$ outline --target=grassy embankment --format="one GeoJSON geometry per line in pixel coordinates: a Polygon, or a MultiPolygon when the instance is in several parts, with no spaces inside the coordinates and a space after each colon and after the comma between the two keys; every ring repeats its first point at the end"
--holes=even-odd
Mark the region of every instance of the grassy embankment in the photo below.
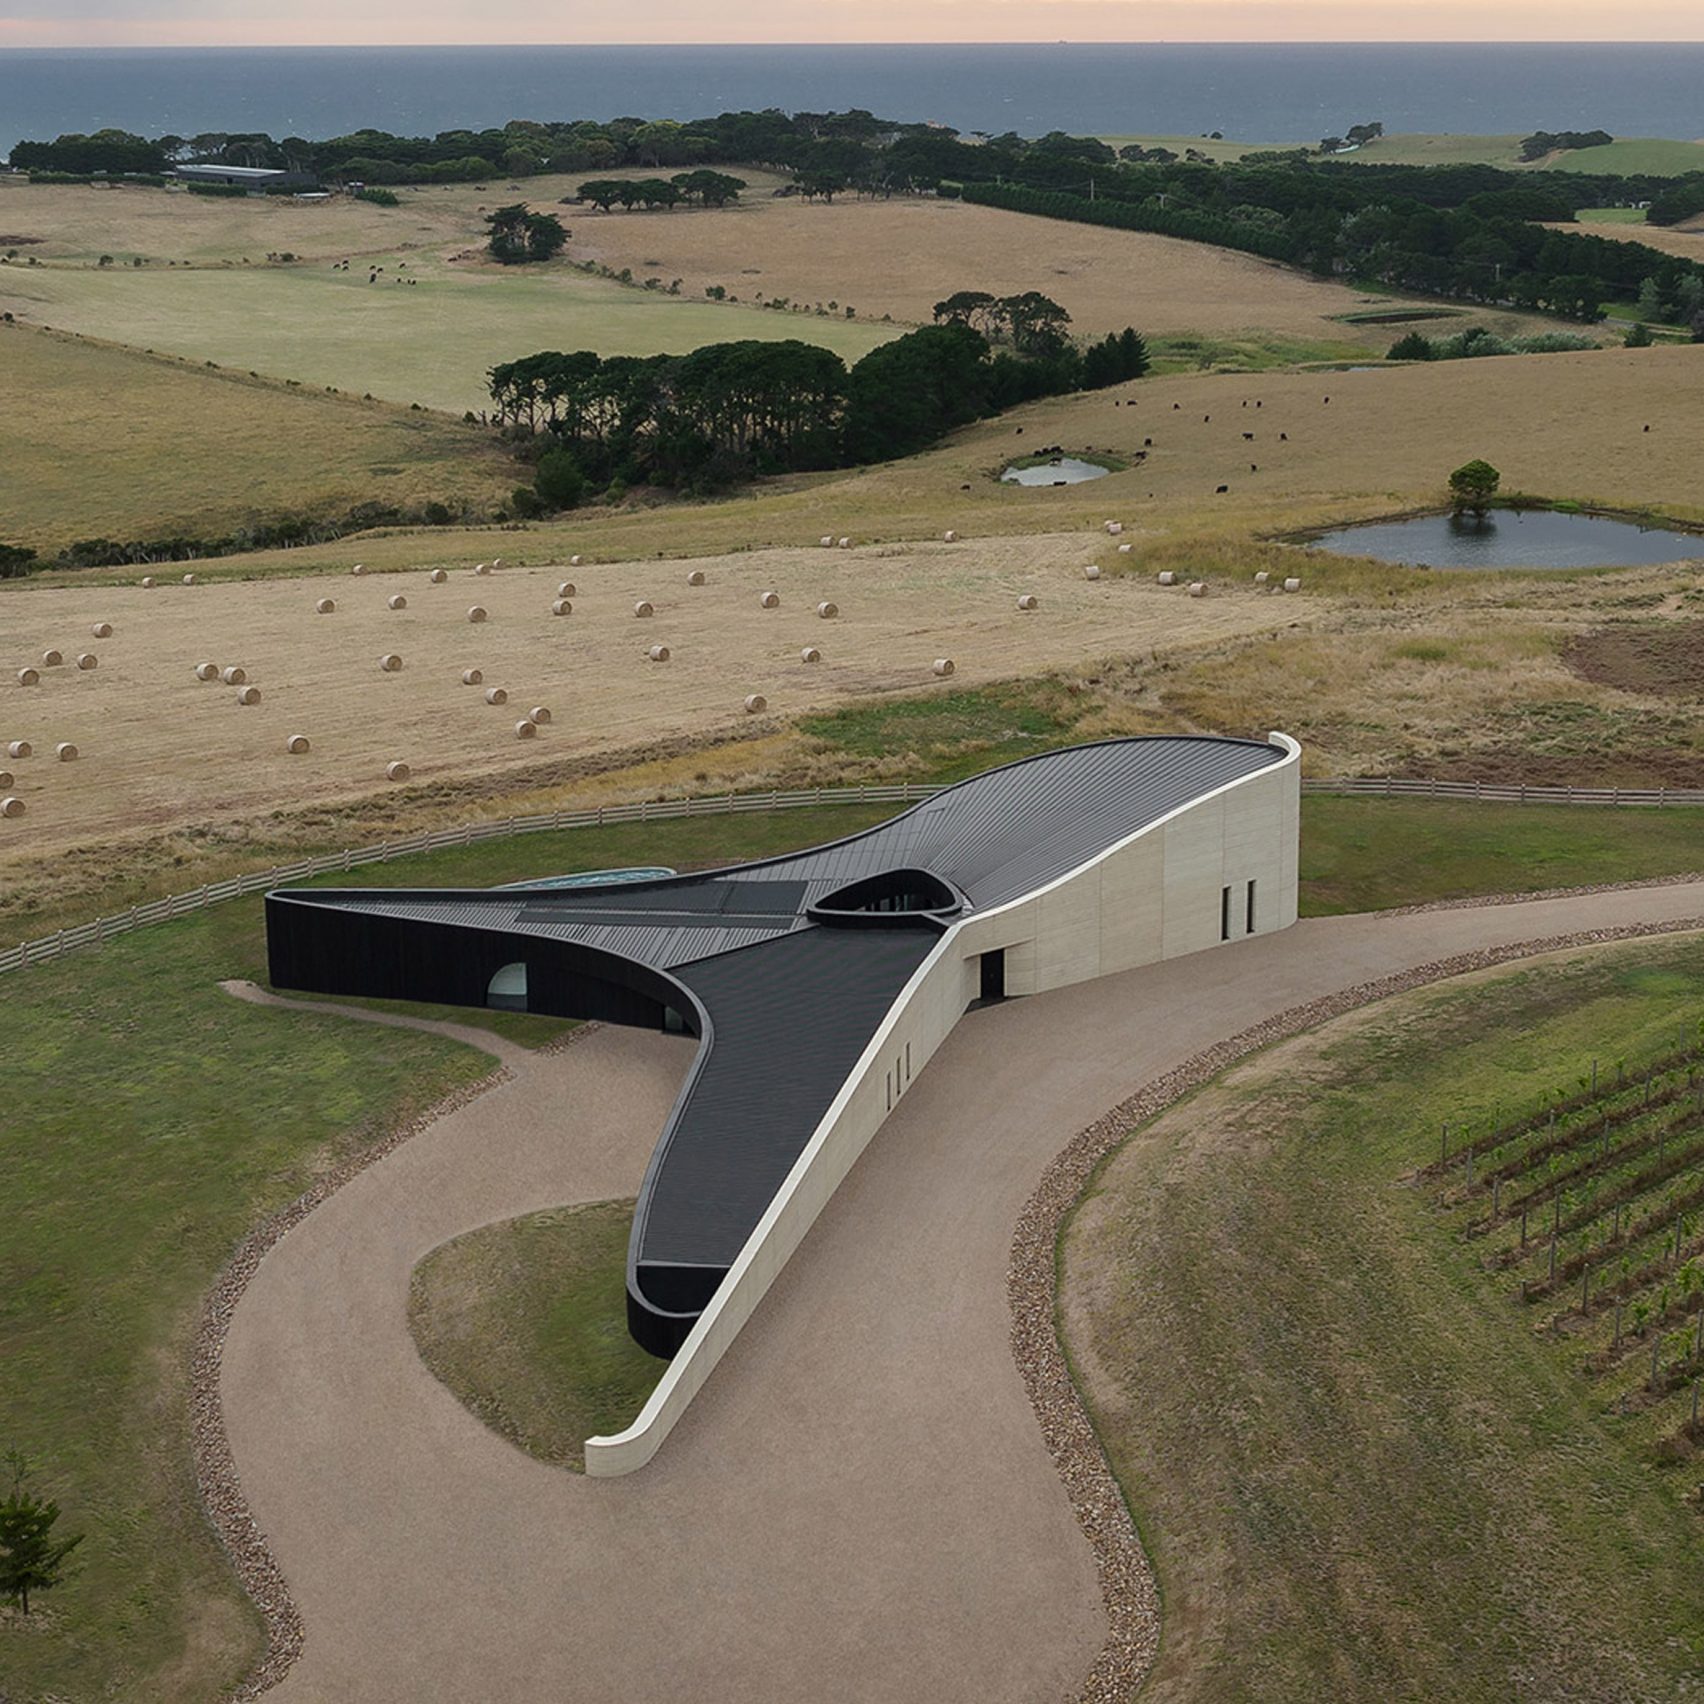
{"type": "MultiPolygon", "coordinates": [[[[1508,170],[1527,171],[1556,170],[1611,175],[1628,173],[1677,176],[1704,169],[1704,147],[1695,141],[1654,138],[1621,138],[1601,147],[1557,153],[1531,163],[1520,159],[1520,135],[1395,133],[1378,138],[1340,159],[1353,163],[1415,165],[1485,164],[1508,170]]],[[[1102,138],[1117,149],[1133,143],[1147,148],[1164,147],[1180,155],[1192,147],[1216,161],[1235,161],[1250,153],[1298,147],[1317,148],[1318,138],[1286,143],[1261,143],[1182,136],[1110,136],[1102,138]]]]}
{"type": "MultiPolygon", "coordinates": [[[[0,1669],[20,1696],[103,1694],[174,1701],[210,1698],[253,1658],[256,1630],[197,1511],[185,1447],[186,1349],[201,1298],[221,1262],[249,1225],[288,1201],[318,1173],[487,1066],[480,1056],[432,1037],[238,1004],[217,990],[219,979],[265,976],[259,903],[229,904],[12,977],[5,990],[11,1075],[2,1149],[13,1233],[0,1264],[0,1344],[8,1365],[0,1437],[37,1458],[71,1529],[87,1532],[78,1578],[49,1598],[31,1629],[0,1625],[0,1669]]],[[[772,852],[850,832],[882,813],[845,809],[651,824],[487,843],[338,876],[347,883],[488,884],[554,870],[659,861],[683,868],[772,852]]],[[[1542,832],[1561,851],[1541,880],[1581,880],[1667,871],[1685,863],[1681,818],[1483,809],[1477,843],[1454,830],[1455,860],[1435,867],[1439,895],[1509,884],[1498,835],[1542,832]],[[1659,821],[1673,836],[1654,842],[1648,828],[1659,821]]],[[[1310,800],[1305,809],[1309,908],[1377,903],[1389,868],[1409,870],[1403,899],[1424,895],[1427,866],[1414,853],[1437,840],[1428,806],[1310,800]]],[[[916,745],[962,762],[960,711],[941,723],[896,705],[916,745]]],[[[499,1014],[456,1013],[527,1041],[555,1034],[560,1025],[499,1014]]],[[[849,749],[899,731],[868,713],[845,719],[837,735],[849,749]]],[[[985,746],[988,761],[1010,754],[1013,745],[985,746]]]]}
{"type": "Polygon", "coordinates": [[[1647,1415],[1622,1409],[1623,1388],[1585,1378],[1579,1337],[1536,1328],[1509,1273],[1486,1270],[1484,1241],[1460,1237],[1463,1214],[1438,1215],[1436,1180],[1408,1181],[1437,1156],[1442,1123],[1486,1125],[1499,1107],[1530,1106],[1601,1059],[1639,1060],[1668,1048],[1704,1007],[1704,946],[1694,939],[1569,955],[1387,1002],[1261,1053],[1134,1134],[1098,1175],[1061,1239],[1062,1338],[1157,1569],[1165,1609],[1162,1651],[1144,1700],[1429,1700],[1669,1700],[1689,1691],[1704,1661],[1704,1530],[1678,1494],[1696,1487],[1697,1468],[1653,1466],[1647,1415]]]}

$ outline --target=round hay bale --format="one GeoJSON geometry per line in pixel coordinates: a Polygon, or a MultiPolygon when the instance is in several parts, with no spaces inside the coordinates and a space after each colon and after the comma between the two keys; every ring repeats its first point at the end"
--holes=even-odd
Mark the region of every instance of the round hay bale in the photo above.
{"type": "Polygon", "coordinates": [[[321,598],[316,601],[315,608],[316,612],[323,615],[334,613],[337,607],[334,600],[330,598],[321,598]]]}
{"type": "Polygon", "coordinates": [[[830,548],[834,547],[835,541],[834,537],[826,535],[819,539],[820,546],[824,548],[830,548]]]}
{"type": "Polygon", "coordinates": [[[578,567],[582,565],[583,561],[583,557],[578,554],[572,554],[569,559],[569,565],[572,567],[578,567]]]}
{"type": "Polygon", "coordinates": [[[530,739],[536,737],[538,730],[536,723],[529,719],[523,718],[515,723],[515,738],[522,740],[530,739]]]}
{"type": "Polygon", "coordinates": [[[298,733],[287,736],[285,744],[285,749],[288,754],[295,755],[307,754],[310,750],[310,742],[307,736],[298,733]]]}
{"type": "Polygon", "coordinates": [[[1270,578],[1269,570],[1259,570],[1254,573],[1253,578],[1254,583],[1261,586],[1268,585],[1270,578]]]}
{"type": "Polygon", "coordinates": [[[17,676],[19,685],[28,687],[37,685],[40,677],[38,671],[33,668],[26,667],[19,670],[17,676]]]}
{"type": "Polygon", "coordinates": [[[671,653],[669,646],[658,644],[650,647],[647,653],[648,659],[656,663],[665,663],[670,660],[671,653]]]}
{"type": "Polygon", "coordinates": [[[1118,553],[1123,554],[1131,554],[1133,551],[1133,545],[1127,541],[1118,545],[1118,553]]]}
{"type": "Polygon", "coordinates": [[[1302,582],[1299,577],[1287,577],[1283,582],[1283,591],[1288,592],[1296,592],[1300,590],[1302,582]]]}
{"type": "Polygon", "coordinates": [[[56,649],[48,649],[43,652],[41,659],[42,667],[54,667],[61,666],[63,662],[63,654],[56,649]]]}
{"type": "Polygon", "coordinates": [[[382,672],[399,672],[403,666],[401,656],[392,653],[381,656],[379,660],[379,667],[382,672]]]}
{"type": "Polygon", "coordinates": [[[60,742],[55,749],[56,760],[63,763],[76,761],[79,755],[79,748],[72,742],[60,742]]]}
{"type": "Polygon", "coordinates": [[[1178,583],[1175,571],[1160,571],[1157,577],[1158,584],[1162,586],[1172,586],[1178,583]]]}
{"type": "Polygon", "coordinates": [[[816,612],[820,619],[832,619],[838,616],[838,606],[834,602],[826,600],[818,603],[816,612]]]}
{"type": "Polygon", "coordinates": [[[498,687],[486,688],[483,698],[488,705],[499,706],[507,703],[508,695],[505,689],[498,687]]]}
{"type": "Polygon", "coordinates": [[[574,582],[565,580],[558,585],[556,595],[560,599],[573,599],[577,594],[577,588],[574,582]]]}
{"type": "Polygon", "coordinates": [[[140,586],[144,589],[153,589],[157,583],[154,576],[144,576],[140,582],[140,586]]]}
{"type": "Polygon", "coordinates": [[[241,666],[231,665],[220,671],[219,677],[223,684],[230,686],[240,686],[246,682],[246,672],[241,666]]]}
{"type": "Polygon", "coordinates": [[[478,624],[486,621],[488,612],[483,606],[469,606],[467,613],[467,619],[469,623],[478,624]]]}
{"type": "Polygon", "coordinates": [[[204,662],[196,664],[194,672],[197,679],[204,682],[213,681],[219,677],[219,667],[214,662],[204,662]]]}
{"type": "Polygon", "coordinates": [[[1101,568],[1095,564],[1089,564],[1083,570],[1085,579],[1091,581],[1098,581],[1101,576],[1101,568]]]}
{"type": "Polygon", "coordinates": [[[1123,527],[1121,522],[1114,520],[1110,520],[1105,523],[1105,530],[1108,535],[1112,536],[1116,536],[1122,533],[1123,527]]]}
{"type": "Polygon", "coordinates": [[[387,600],[387,607],[394,612],[407,609],[407,597],[402,594],[393,594],[387,600]]]}
{"type": "Polygon", "coordinates": [[[186,586],[194,586],[197,582],[197,576],[193,573],[186,573],[182,578],[182,584],[186,586]]]}
{"type": "Polygon", "coordinates": [[[948,529],[943,536],[944,543],[953,543],[958,541],[958,535],[956,531],[948,529]]]}
{"type": "Polygon", "coordinates": [[[257,704],[261,701],[261,693],[258,687],[250,685],[239,689],[237,693],[237,703],[242,706],[251,706],[257,704]]]}
{"type": "Polygon", "coordinates": [[[387,779],[393,782],[405,782],[410,778],[411,770],[408,762],[397,760],[386,764],[385,774],[387,779]]]}
{"type": "Polygon", "coordinates": [[[813,664],[821,661],[821,651],[815,646],[805,646],[800,653],[800,660],[807,664],[813,664]]]}
{"type": "Polygon", "coordinates": [[[838,539],[838,547],[842,549],[847,549],[852,547],[853,541],[850,537],[843,537],[838,539]]]}
{"type": "Polygon", "coordinates": [[[760,594],[760,608],[766,609],[774,609],[779,607],[781,599],[777,591],[767,590],[760,594]]]}
{"type": "Polygon", "coordinates": [[[447,574],[442,568],[436,568],[431,570],[428,576],[429,584],[442,584],[447,582],[447,574]]]}
{"type": "Polygon", "coordinates": [[[1206,582],[1191,582],[1188,588],[1189,597],[1197,598],[1205,596],[1207,592],[1206,582]]]}
{"type": "Polygon", "coordinates": [[[33,745],[27,740],[14,740],[7,745],[6,752],[8,757],[12,759],[28,759],[33,753],[33,745]]]}
{"type": "Polygon", "coordinates": [[[543,705],[538,705],[529,710],[528,716],[535,724],[541,727],[549,724],[552,719],[552,714],[549,708],[543,705]]]}
{"type": "Polygon", "coordinates": [[[113,630],[112,625],[105,621],[99,621],[92,624],[91,629],[92,636],[102,639],[111,637],[113,630]]]}
{"type": "Polygon", "coordinates": [[[76,666],[79,671],[92,671],[98,667],[98,657],[92,653],[81,653],[76,660],[76,666]]]}
{"type": "Polygon", "coordinates": [[[562,597],[553,601],[551,608],[551,614],[558,617],[570,615],[573,609],[572,603],[567,597],[562,597]]]}
{"type": "Polygon", "coordinates": [[[477,686],[483,684],[483,672],[477,668],[470,668],[463,671],[461,675],[461,683],[467,686],[477,686]]]}
{"type": "Polygon", "coordinates": [[[633,611],[635,618],[649,618],[653,616],[654,610],[652,602],[642,599],[635,603],[633,611]]]}
{"type": "Polygon", "coordinates": [[[351,574],[355,576],[364,576],[367,571],[365,565],[360,563],[355,563],[350,570],[351,574]]]}
{"type": "Polygon", "coordinates": [[[1021,611],[1033,611],[1039,608],[1039,600],[1034,594],[1025,594],[1018,597],[1016,607],[1021,611]]]}
{"type": "Polygon", "coordinates": [[[11,819],[21,817],[25,812],[26,807],[23,800],[15,796],[8,796],[0,799],[0,817],[11,819]]]}
{"type": "Polygon", "coordinates": [[[944,678],[952,676],[955,671],[955,665],[953,660],[949,658],[937,658],[932,665],[932,672],[938,677],[944,678]]]}
{"type": "Polygon", "coordinates": [[[14,783],[14,774],[8,770],[0,770],[0,792],[10,788],[14,783]]]}
{"type": "Polygon", "coordinates": [[[488,576],[491,571],[488,564],[482,562],[475,565],[473,572],[475,576],[488,576]]]}
{"type": "Polygon", "coordinates": [[[500,570],[505,566],[503,558],[493,558],[490,566],[492,571],[495,572],[500,570]]]}
{"type": "Polygon", "coordinates": [[[761,713],[767,709],[767,700],[765,695],[755,693],[746,696],[743,702],[743,709],[746,714],[756,714],[761,713]]]}
{"type": "Polygon", "coordinates": [[[704,571],[694,569],[688,573],[686,582],[689,587],[702,587],[706,582],[704,571]]]}

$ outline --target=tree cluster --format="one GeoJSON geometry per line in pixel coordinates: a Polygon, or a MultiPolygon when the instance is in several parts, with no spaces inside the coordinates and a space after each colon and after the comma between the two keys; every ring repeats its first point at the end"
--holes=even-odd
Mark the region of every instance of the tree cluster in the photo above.
{"type": "Polygon", "coordinates": [[[490,233],[487,246],[491,256],[502,264],[518,264],[549,260],[562,251],[568,239],[568,232],[554,215],[533,212],[522,202],[496,209],[485,218],[490,233]]]}
{"type": "Polygon", "coordinates": [[[1125,381],[1147,371],[1147,354],[1133,328],[1080,351],[1060,334],[1055,341],[1033,332],[1024,348],[997,348],[964,317],[950,317],[879,347],[848,369],[836,353],[799,341],[741,341],[704,346],[685,356],[603,357],[591,351],[540,353],[499,365],[489,375],[494,420],[519,438],[543,440],[534,487],[521,509],[572,507],[588,489],[644,483],[709,492],[755,476],[872,463],[916,453],[955,428],[1035,397],[1125,381]]]}
{"type": "Polygon", "coordinates": [[[695,201],[704,208],[722,207],[736,200],[741,190],[748,187],[743,179],[703,168],[692,172],[677,174],[669,179],[599,179],[580,183],[579,197],[607,213],[619,204],[624,210],[667,208],[695,201]]]}
{"type": "Polygon", "coordinates": [[[1522,139],[1520,146],[1520,159],[1524,162],[1536,161],[1556,152],[1573,151],[1608,145],[1614,141],[1612,134],[1600,129],[1589,131],[1566,131],[1554,133],[1538,131],[1522,139]]]}

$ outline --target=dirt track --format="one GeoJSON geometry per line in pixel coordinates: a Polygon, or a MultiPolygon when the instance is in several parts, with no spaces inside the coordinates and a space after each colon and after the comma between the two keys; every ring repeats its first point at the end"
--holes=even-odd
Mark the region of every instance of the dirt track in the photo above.
{"type": "Polygon", "coordinates": [[[435,1382],[415,1354],[404,1315],[410,1269],[435,1245],[476,1225],[553,1205],[633,1192],[691,1044],[607,1029],[559,1056],[510,1057],[516,1077],[394,1151],[293,1228],[266,1258],[234,1315],[221,1388],[237,1471],[306,1621],[306,1652],[275,1695],[282,1701],[577,1700],[1031,1700],[1075,1693],[1095,1661],[1105,1627],[1092,1567],[1012,1363],[1004,1281],[1014,1222],[1049,1159],[1109,1106],[1211,1044],[1291,1006],[1466,950],[1701,914],[1704,882],[1500,906],[1311,921],[1278,935],[967,1016],[872,1145],[655,1463],[624,1481],[582,1480],[534,1462],[482,1427],[435,1382]]]}

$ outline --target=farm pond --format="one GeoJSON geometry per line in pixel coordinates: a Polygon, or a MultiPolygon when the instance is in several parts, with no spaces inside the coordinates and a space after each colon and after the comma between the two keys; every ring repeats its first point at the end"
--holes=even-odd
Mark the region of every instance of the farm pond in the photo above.
{"type": "Polygon", "coordinates": [[[1043,461],[1009,464],[1000,475],[1001,482],[1029,486],[1053,486],[1079,483],[1105,476],[1114,470],[1107,466],[1074,457],[1061,456],[1043,461]]]}
{"type": "Polygon", "coordinates": [[[1444,513],[1348,526],[1306,539],[1309,546],[1342,555],[1365,556],[1400,565],[1448,569],[1563,569],[1654,565],[1704,555],[1704,535],[1602,516],[1546,510],[1496,510],[1481,519],[1444,513]]]}

